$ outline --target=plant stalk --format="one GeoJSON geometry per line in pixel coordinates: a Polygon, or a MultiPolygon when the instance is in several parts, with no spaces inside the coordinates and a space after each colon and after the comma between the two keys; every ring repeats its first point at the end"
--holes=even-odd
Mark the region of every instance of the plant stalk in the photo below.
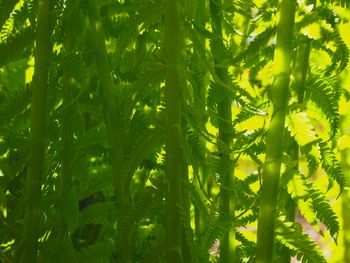
{"type": "Polygon", "coordinates": [[[182,204],[183,164],[184,156],[183,152],[181,115],[182,109],[182,60],[183,44],[181,28],[180,2],[176,0],[165,0],[166,7],[165,16],[165,49],[166,71],[166,112],[167,116],[166,139],[166,167],[167,189],[165,189],[166,205],[166,263],[176,263],[183,262],[182,253],[182,226],[180,214],[180,207],[182,204]]]}
{"type": "MultiPolygon", "coordinates": [[[[298,103],[303,106],[304,101],[304,97],[306,86],[306,81],[308,73],[309,65],[309,59],[311,48],[311,42],[308,38],[305,43],[301,43],[297,52],[296,62],[295,69],[295,87],[298,97],[298,103]]],[[[290,222],[294,222],[295,220],[296,209],[296,205],[294,201],[289,196],[285,207],[286,213],[286,219],[290,222]]],[[[298,146],[297,142],[294,142],[294,149],[293,158],[296,163],[294,170],[297,174],[299,169],[298,167],[300,147],[298,146]]],[[[281,254],[281,262],[289,263],[291,259],[291,253],[289,248],[283,247],[281,254]]]]}
{"type": "Polygon", "coordinates": [[[292,45],[296,0],[282,0],[280,8],[280,16],[277,28],[277,39],[275,51],[274,62],[275,77],[271,92],[272,114],[266,140],[266,152],[263,176],[263,180],[261,188],[259,217],[258,219],[257,242],[256,263],[271,263],[273,259],[274,229],[275,225],[275,218],[277,213],[276,206],[281,164],[281,160],[283,153],[283,145],[285,120],[288,101],[288,91],[292,52],[292,45]]]}
{"type": "MultiPolygon", "coordinates": [[[[235,217],[235,199],[233,190],[234,188],[234,175],[233,162],[231,159],[231,155],[230,150],[232,146],[233,134],[231,100],[229,95],[226,89],[220,85],[217,85],[217,88],[222,90],[223,97],[218,104],[218,128],[219,132],[218,139],[218,150],[221,154],[220,161],[220,175],[221,187],[220,191],[221,201],[221,211],[225,217],[226,216],[235,217]]],[[[213,32],[215,34],[216,38],[212,40],[210,44],[212,53],[214,58],[215,72],[219,78],[223,83],[228,84],[229,80],[228,71],[227,67],[221,67],[217,66],[225,57],[225,52],[226,48],[223,41],[223,37],[222,22],[223,18],[222,13],[222,0],[210,0],[210,13],[213,32]]],[[[220,261],[224,263],[235,262],[235,233],[234,229],[228,229],[228,230],[220,241],[220,261]]]]}
{"type": "Polygon", "coordinates": [[[50,13],[50,0],[38,0],[37,13],[37,33],[36,40],[34,73],[32,86],[33,92],[31,104],[30,131],[30,147],[28,161],[27,190],[27,194],[25,214],[24,231],[23,245],[20,258],[20,262],[33,263],[37,262],[38,240],[40,233],[40,228],[42,224],[41,199],[41,187],[43,182],[44,176],[45,142],[45,126],[47,99],[48,75],[50,51],[50,35],[51,35],[49,23],[50,13]]]}
{"type": "MultiPolygon", "coordinates": [[[[194,96],[194,106],[198,112],[198,116],[202,117],[199,121],[201,127],[204,131],[206,128],[206,111],[205,104],[207,88],[209,81],[209,74],[208,70],[204,67],[199,68],[200,71],[196,80],[196,84],[194,86],[195,95],[194,96]]],[[[208,182],[207,184],[208,177],[206,168],[205,164],[201,164],[197,165],[193,164],[194,183],[201,199],[204,203],[206,201],[206,197],[202,190],[208,190],[208,182]]],[[[195,233],[199,241],[200,246],[207,228],[207,224],[208,212],[195,206],[195,233]]],[[[199,0],[198,3],[197,21],[199,22],[201,26],[204,26],[206,21],[207,5],[207,0],[199,0]]],[[[194,56],[197,61],[199,61],[203,58],[201,52],[196,49],[194,51],[194,56]]],[[[205,41],[204,37],[199,36],[200,38],[199,40],[202,47],[205,48],[205,41]]],[[[203,138],[199,138],[202,148],[205,149],[206,142],[203,138]]]]}
{"type": "Polygon", "coordinates": [[[128,197],[128,186],[126,180],[121,173],[123,164],[124,156],[122,141],[121,127],[117,127],[120,122],[118,116],[118,109],[113,91],[113,85],[111,77],[111,71],[109,63],[105,41],[105,36],[103,30],[103,24],[99,12],[100,12],[97,0],[90,0],[90,4],[94,11],[90,16],[90,23],[97,54],[96,57],[96,62],[98,75],[102,85],[103,95],[106,108],[105,111],[106,124],[110,148],[111,161],[115,192],[117,206],[119,210],[119,214],[117,220],[118,236],[116,244],[117,244],[117,249],[118,259],[120,262],[131,263],[133,259],[132,244],[131,233],[124,233],[123,229],[120,227],[126,219],[130,205],[130,201],[128,197]]]}

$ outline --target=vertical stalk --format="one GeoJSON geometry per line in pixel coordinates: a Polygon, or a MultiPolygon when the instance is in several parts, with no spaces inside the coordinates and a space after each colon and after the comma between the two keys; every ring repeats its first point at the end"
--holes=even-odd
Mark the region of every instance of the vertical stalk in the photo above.
{"type": "MultiPolygon", "coordinates": [[[[206,120],[205,118],[206,114],[205,104],[207,87],[208,86],[209,76],[207,69],[203,67],[204,68],[199,68],[200,72],[199,76],[196,80],[196,84],[194,86],[195,95],[194,98],[194,103],[195,107],[199,113],[198,116],[202,116],[199,122],[203,130],[205,130],[206,120]]],[[[199,165],[193,165],[194,183],[203,203],[206,199],[206,196],[202,193],[203,189],[207,189],[208,185],[207,182],[208,178],[206,169],[204,164],[199,165]]],[[[207,221],[208,213],[196,207],[195,210],[195,232],[200,244],[202,243],[203,237],[207,228],[207,221]]],[[[207,8],[207,0],[198,0],[198,5],[197,20],[203,28],[206,20],[207,8]]],[[[201,52],[196,49],[194,51],[194,56],[197,61],[199,61],[203,58],[201,52]]],[[[205,47],[205,40],[202,36],[200,39],[200,43],[203,48],[205,47]]],[[[204,149],[206,141],[200,137],[200,143],[204,149]]]]}
{"type": "Polygon", "coordinates": [[[167,116],[166,139],[166,173],[168,184],[165,195],[166,197],[166,263],[176,263],[183,262],[181,249],[182,247],[181,221],[179,207],[182,203],[182,183],[183,163],[184,157],[182,143],[181,113],[182,109],[182,83],[181,69],[182,61],[181,57],[182,51],[182,45],[181,20],[179,1],[175,0],[166,0],[165,23],[165,48],[166,70],[166,112],[167,116]]]}
{"type": "Polygon", "coordinates": [[[38,0],[37,19],[37,35],[36,40],[34,73],[32,86],[33,92],[31,104],[30,133],[30,147],[28,160],[27,195],[25,214],[23,249],[20,258],[20,262],[31,263],[35,263],[37,259],[38,242],[41,217],[41,187],[44,176],[45,140],[45,125],[47,98],[47,86],[49,62],[50,50],[50,29],[49,24],[50,4],[50,0],[38,0]]]}
{"type": "Polygon", "coordinates": [[[90,0],[90,2],[93,12],[90,16],[90,23],[97,55],[96,56],[96,62],[99,78],[102,84],[103,96],[105,104],[105,114],[107,130],[110,146],[111,161],[117,207],[118,207],[119,211],[117,222],[118,233],[117,246],[118,259],[120,262],[131,263],[133,258],[131,233],[125,233],[122,228],[122,223],[125,219],[130,206],[128,195],[128,187],[126,181],[121,172],[123,163],[124,155],[122,143],[122,139],[120,127],[117,126],[119,122],[117,105],[113,91],[113,86],[111,76],[111,71],[108,59],[102,20],[100,18],[98,2],[95,0],[90,0]]]}
{"type": "MultiPolygon", "coordinates": [[[[343,262],[350,262],[350,218],[349,214],[350,204],[350,194],[349,187],[345,187],[342,196],[342,205],[343,227],[343,243],[344,249],[343,262]]],[[[350,153],[349,155],[350,149],[346,148],[341,150],[341,162],[345,177],[347,181],[347,185],[350,185],[350,173],[349,175],[350,168],[349,159],[350,153]]],[[[342,119],[342,135],[349,135],[350,131],[349,128],[346,128],[346,125],[348,125],[349,118],[344,116],[342,119]]]]}
{"type": "MultiPolygon", "coordinates": [[[[218,104],[218,128],[219,132],[218,139],[218,150],[221,155],[220,163],[221,161],[220,179],[222,187],[220,190],[221,200],[221,210],[224,216],[230,216],[234,217],[235,209],[235,204],[233,188],[234,186],[234,173],[232,161],[230,157],[230,149],[232,145],[232,140],[233,130],[232,121],[231,100],[229,95],[224,95],[222,99],[218,104]]],[[[216,37],[210,44],[215,66],[214,71],[223,83],[229,84],[228,68],[216,66],[225,58],[225,46],[223,42],[222,17],[222,0],[210,0],[210,12],[213,31],[216,37]]],[[[235,262],[235,233],[233,229],[228,229],[224,236],[220,241],[220,258],[222,263],[235,262]]],[[[227,90],[221,86],[216,87],[222,89],[222,93],[226,94],[227,90]]]]}
{"type": "Polygon", "coordinates": [[[288,90],[290,74],[290,68],[292,53],[292,44],[296,0],[282,0],[280,8],[280,16],[277,28],[277,39],[274,60],[275,77],[271,92],[272,114],[266,140],[266,153],[260,199],[260,205],[257,235],[257,246],[256,263],[268,263],[272,262],[273,256],[273,246],[275,221],[277,197],[277,191],[279,182],[281,163],[281,158],[283,154],[283,143],[285,119],[288,100],[288,90]]]}
{"type": "MultiPolygon", "coordinates": [[[[73,123],[72,106],[72,92],[75,86],[75,80],[69,67],[65,67],[63,74],[63,101],[62,106],[63,110],[62,127],[62,142],[63,146],[62,165],[62,173],[60,189],[61,192],[60,195],[64,195],[69,188],[70,187],[72,175],[71,174],[71,168],[73,156],[73,131],[72,127],[73,123]]],[[[64,43],[64,49],[66,58],[72,55],[72,52],[76,38],[76,34],[70,30],[66,26],[65,30],[64,43]]],[[[71,0],[67,2],[67,8],[71,6],[75,1],[71,0]]]]}
{"type": "MultiPolygon", "coordinates": [[[[309,66],[309,59],[311,47],[311,41],[308,39],[306,39],[305,42],[300,44],[297,53],[295,68],[295,87],[298,97],[298,102],[301,106],[304,102],[305,87],[309,66]]],[[[289,197],[285,207],[286,213],[286,219],[291,222],[295,221],[296,206],[294,201],[289,197]]],[[[296,163],[294,170],[297,174],[299,167],[298,163],[299,161],[299,156],[300,148],[296,142],[294,142],[294,149],[293,158],[296,163]]],[[[285,247],[282,250],[281,257],[280,259],[281,263],[286,262],[290,262],[291,256],[290,250],[285,247]]]]}
{"type": "MultiPolygon", "coordinates": [[[[182,230],[183,228],[182,243],[182,249],[183,261],[186,262],[192,262],[192,255],[193,251],[191,251],[191,248],[188,243],[187,238],[188,238],[185,233],[186,229],[191,229],[191,215],[190,210],[191,204],[189,192],[188,188],[190,183],[189,179],[189,175],[188,166],[186,160],[183,160],[183,178],[182,197],[182,201],[184,212],[184,217],[186,221],[181,225],[183,225],[182,230]]],[[[184,121],[182,126],[186,126],[184,121]]]]}

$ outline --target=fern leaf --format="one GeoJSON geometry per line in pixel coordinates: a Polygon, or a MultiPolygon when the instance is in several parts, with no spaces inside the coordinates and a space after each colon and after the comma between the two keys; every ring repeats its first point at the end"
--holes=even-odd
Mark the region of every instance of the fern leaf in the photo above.
{"type": "Polygon", "coordinates": [[[300,148],[301,153],[306,157],[308,166],[308,176],[311,176],[315,174],[319,166],[319,161],[321,158],[320,148],[318,144],[321,140],[322,139],[318,139],[305,145],[301,147],[300,148]]]}
{"type": "Polygon", "coordinates": [[[99,203],[95,203],[87,207],[80,212],[79,217],[79,225],[92,224],[112,224],[115,222],[117,215],[117,209],[115,203],[116,202],[101,202],[99,203]]]}
{"type": "Polygon", "coordinates": [[[346,8],[350,7],[350,1],[348,0],[321,0],[322,3],[330,3],[334,5],[340,5],[342,7],[346,7],[346,8]]]}
{"type": "Polygon", "coordinates": [[[302,228],[299,223],[288,222],[284,222],[284,221],[281,217],[276,225],[276,229],[275,236],[276,240],[284,246],[288,248],[292,251],[292,254],[296,255],[297,259],[303,262],[308,262],[327,263],[327,262],[322,253],[318,245],[313,241],[311,239],[307,234],[303,233],[302,228]]]}
{"type": "Polygon", "coordinates": [[[151,129],[137,138],[137,140],[133,142],[133,146],[129,153],[123,169],[123,175],[125,179],[126,177],[127,182],[130,182],[135,171],[139,166],[147,154],[157,145],[163,140],[162,133],[163,135],[163,128],[154,128],[156,129],[151,129]]]}
{"type": "Polygon", "coordinates": [[[10,15],[13,10],[15,6],[19,1],[20,0],[6,0],[4,1],[0,1],[0,32],[3,25],[10,15]]]}
{"type": "Polygon", "coordinates": [[[321,157],[322,166],[326,172],[329,177],[337,182],[340,188],[340,193],[341,193],[345,186],[345,178],[342,171],[341,166],[339,162],[335,156],[333,151],[328,147],[326,142],[322,142],[320,143],[319,143],[321,154],[322,159],[321,157]]]}
{"type": "Polygon", "coordinates": [[[253,38],[251,39],[253,39],[249,44],[245,50],[240,53],[234,58],[234,62],[239,63],[237,62],[244,61],[249,65],[252,63],[248,62],[251,59],[257,60],[256,59],[257,52],[267,45],[276,33],[276,27],[268,27],[261,33],[253,38]]]}
{"type": "Polygon", "coordinates": [[[308,80],[305,96],[305,100],[311,99],[322,111],[325,115],[329,121],[333,137],[335,135],[339,127],[339,119],[340,119],[338,102],[340,93],[339,91],[339,87],[336,82],[337,81],[335,77],[329,77],[321,73],[317,73],[308,80]]]}
{"type": "Polygon", "coordinates": [[[309,118],[308,117],[306,112],[293,112],[287,116],[287,127],[291,134],[300,146],[303,146],[317,139],[317,135],[316,134],[309,118]]]}
{"type": "Polygon", "coordinates": [[[0,44],[0,66],[2,66],[10,62],[20,58],[25,49],[30,44],[34,42],[35,36],[34,31],[32,27],[27,27],[17,34],[8,38],[6,41],[0,44]]]}
{"type": "Polygon", "coordinates": [[[325,224],[331,235],[336,242],[339,231],[339,225],[337,217],[330,205],[324,194],[319,190],[311,183],[307,182],[307,179],[301,174],[296,174],[290,178],[287,184],[287,190],[291,197],[297,204],[298,209],[305,219],[319,231],[318,220],[325,224]]]}
{"type": "Polygon", "coordinates": [[[112,254],[114,250],[114,245],[111,243],[104,242],[104,243],[100,242],[80,251],[78,255],[79,262],[94,263],[110,263],[112,258],[112,254]]]}
{"type": "Polygon", "coordinates": [[[312,206],[315,212],[318,219],[325,224],[335,242],[337,242],[337,238],[339,233],[339,225],[337,216],[331,207],[329,203],[324,194],[314,187],[310,186],[308,191],[309,193],[309,197],[311,200],[312,206]]]}
{"type": "Polygon", "coordinates": [[[237,254],[240,260],[240,262],[252,262],[255,254],[256,249],[256,245],[255,242],[248,240],[240,231],[236,231],[235,236],[236,234],[236,239],[241,243],[237,248],[237,254]]]}
{"type": "Polygon", "coordinates": [[[208,223],[207,230],[206,234],[203,239],[202,248],[203,250],[207,251],[211,248],[212,248],[216,241],[220,239],[232,226],[234,218],[222,215],[218,215],[216,212],[212,212],[214,213],[210,214],[210,218],[208,223]]]}
{"type": "Polygon", "coordinates": [[[63,196],[62,199],[59,199],[58,204],[58,209],[61,214],[71,233],[73,233],[76,228],[77,228],[78,224],[79,213],[78,200],[75,190],[72,186],[63,196]]]}

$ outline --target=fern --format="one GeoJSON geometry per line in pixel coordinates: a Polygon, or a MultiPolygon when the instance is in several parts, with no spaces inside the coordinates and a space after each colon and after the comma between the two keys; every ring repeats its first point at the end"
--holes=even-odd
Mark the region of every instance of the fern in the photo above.
{"type": "Polygon", "coordinates": [[[137,138],[133,143],[132,148],[129,153],[122,172],[125,179],[126,177],[127,182],[130,182],[135,171],[139,166],[145,157],[153,148],[159,144],[162,140],[163,129],[159,128],[154,128],[156,129],[151,129],[146,132],[137,138]]]}
{"type": "Polygon", "coordinates": [[[328,147],[326,142],[322,142],[320,143],[319,143],[321,155],[322,156],[321,163],[322,161],[322,166],[326,172],[329,177],[337,182],[340,188],[340,193],[341,193],[345,186],[345,178],[344,176],[339,162],[335,156],[333,151],[328,147]]]}
{"type": "Polygon", "coordinates": [[[335,213],[331,207],[328,201],[323,193],[319,190],[311,183],[307,182],[306,178],[301,175],[294,175],[294,177],[290,179],[287,185],[288,192],[296,203],[298,208],[305,219],[312,225],[317,229],[320,229],[317,225],[317,219],[325,224],[331,235],[336,243],[339,230],[339,226],[338,219],[335,213]]]}
{"type": "Polygon", "coordinates": [[[308,175],[311,176],[315,174],[319,166],[320,162],[319,160],[321,156],[320,153],[318,144],[321,140],[319,139],[317,140],[316,140],[307,144],[300,148],[301,153],[306,157],[308,166],[308,175]]]}
{"type": "Polygon", "coordinates": [[[327,118],[329,120],[332,134],[330,135],[334,136],[338,130],[339,124],[339,118],[340,118],[338,105],[338,101],[340,94],[340,90],[335,77],[329,77],[325,75],[320,72],[318,72],[308,79],[306,91],[305,96],[305,100],[311,100],[320,108],[327,118]]]}
{"type": "Polygon", "coordinates": [[[350,1],[348,0],[321,0],[322,3],[330,3],[336,5],[340,5],[342,7],[346,7],[347,9],[350,5],[350,1]]]}
{"type": "Polygon", "coordinates": [[[201,247],[202,250],[207,251],[211,248],[212,248],[216,241],[220,239],[227,231],[227,229],[231,228],[233,223],[233,218],[226,216],[222,215],[218,215],[216,212],[212,212],[209,216],[207,231],[203,239],[203,244],[201,247]]]}
{"type": "Polygon", "coordinates": [[[81,211],[79,215],[79,225],[94,224],[113,224],[115,221],[117,214],[117,209],[115,203],[116,202],[102,202],[98,203],[95,203],[90,205],[86,208],[81,211]]]}
{"type": "Polygon", "coordinates": [[[292,254],[296,255],[297,259],[303,262],[315,262],[325,263],[327,262],[319,248],[317,244],[313,241],[311,239],[308,235],[303,233],[301,226],[297,223],[288,222],[284,222],[283,218],[280,218],[277,223],[276,228],[276,237],[275,235],[276,240],[284,246],[288,248],[292,251],[292,254]]]}
{"type": "Polygon", "coordinates": [[[308,191],[309,193],[309,197],[312,201],[312,205],[318,219],[325,224],[335,242],[337,242],[337,238],[339,233],[339,226],[338,219],[335,213],[331,207],[324,194],[314,187],[310,187],[308,191]]]}
{"type": "Polygon", "coordinates": [[[63,219],[68,227],[69,231],[72,233],[74,232],[78,225],[79,210],[78,203],[78,199],[74,188],[72,186],[67,192],[63,194],[63,196],[58,199],[58,210],[61,215],[62,215],[63,219]]]}
{"type": "Polygon", "coordinates": [[[24,51],[28,46],[28,45],[32,44],[35,38],[35,36],[34,31],[32,27],[28,27],[19,32],[19,33],[7,38],[3,43],[0,43],[0,66],[2,66],[10,62],[20,58],[22,57],[24,51]]]}
{"type": "Polygon", "coordinates": [[[9,17],[15,6],[18,2],[18,0],[4,0],[0,1],[0,31],[1,33],[1,29],[5,22],[9,17]]]}
{"type": "Polygon", "coordinates": [[[241,261],[242,262],[246,262],[250,263],[253,262],[256,248],[255,242],[248,240],[240,231],[236,231],[236,238],[241,244],[238,246],[237,253],[238,256],[241,261]]]}
{"type": "Polygon", "coordinates": [[[96,263],[107,263],[111,262],[113,255],[114,248],[114,244],[109,242],[101,242],[96,244],[82,250],[77,254],[79,261],[79,262],[96,263]]]}
{"type": "MultiPolygon", "coordinates": [[[[249,65],[254,64],[250,61],[251,59],[255,60],[256,58],[257,52],[258,52],[263,48],[269,44],[269,42],[273,37],[276,33],[276,27],[267,27],[263,32],[259,34],[255,37],[253,39],[249,44],[246,49],[237,55],[234,59],[235,62],[242,61],[247,62],[245,63],[249,65]]],[[[264,52],[261,53],[264,54],[264,52]]]]}

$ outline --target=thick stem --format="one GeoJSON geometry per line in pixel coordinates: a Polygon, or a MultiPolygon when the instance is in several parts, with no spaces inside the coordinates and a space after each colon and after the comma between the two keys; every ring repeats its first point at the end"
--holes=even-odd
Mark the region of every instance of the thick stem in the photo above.
{"type": "Polygon", "coordinates": [[[50,4],[50,0],[38,0],[37,35],[35,53],[35,61],[33,81],[33,92],[31,106],[30,133],[30,147],[28,164],[27,195],[25,215],[23,249],[19,262],[34,263],[37,259],[38,241],[41,224],[41,187],[44,177],[45,140],[45,125],[47,98],[47,86],[49,62],[50,50],[50,29],[49,24],[50,4]]]}
{"type": "MultiPolygon", "coordinates": [[[[71,172],[73,156],[73,127],[73,116],[72,112],[73,108],[73,97],[72,92],[75,87],[75,79],[69,67],[65,67],[63,74],[63,101],[62,106],[63,110],[62,119],[62,142],[63,146],[62,167],[62,174],[60,188],[60,195],[63,196],[69,188],[71,184],[71,180],[72,176],[71,172]]],[[[65,31],[64,42],[64,47],[66,58],[72,55],[72,52],[76,38],[76,33],[71,32],[67,27],[65,31]]],[[[67,6],[71,6],[75,1],[71,0],[67,2],[67,6]]]]}
{"type": "MultiPolygon", "coordinates": [[[[198,116],[202,117],[199,122],[203,130],[205,130],[206,120],[206,113],[205,104],[207,87],[209,82],[209,73],[205,67],[199,68],[200,72],[196,80],[196,85],[194,85],[194,89],[195,93],[194,98],[194,106],[198,112],[198,116]]],[[[203,194],[203,190],[208,188],[207,182],[208,178],[204,163],[199,165],[193,165],[194,182],[200,197],[203,202],[205,202],[206,198],[205,194],[203,194]]],[[[197,207],[195,209],[195,232],[201,245],[203,238],[207,228],[207,224],[208,212],[197,207]]],[[[206,21],[207,7],[207,0],[198,0],[198,7],[197,20],[203,27],[206,21]]],[[[194,56],[197,61],[199,61],[203,58],[201,52],[196,49],[194,51],[194,56]]],[[[203,149],[205,149],[205,140],[202,138],[200,138],[200,143],[203,149]]],[[[205,39],[201,36],[200,43],[204,49],[205,46],[205,39]]],[[[199,65],[202,63],[198,63],[199,65]]]]}
{"type": "MultiPolygon", "coordinates": [[[[295,87],[298,97],[298,102],[301,106],[304,102],[305,87],[309,66],[309,59],[311,47],[311,40],[307,39],[305,43],[300,44],[297,54],[296,62],[295,67],[295,87]]],[[[289,196],[285,207],[286,213],[286,219],[291,222],[295,222],[296,206],[294,201],[289,196]]],[[[284,247],[282,250],[280,259],[281,263],[289,263],[291,259],[291,253],[288,248],[284,247]]],[[[298,172],[299,152],[300,150],[298,145],[295,141],[294,146],[294,151],[293,158],[296,164],[293,171],[298,172]]]]}
{"type": "MultiPolygon", "coordinates": [[[[221,203],[221,211],[224,216],[235,217],[235,199],[233,190],[234,186],[234,172],[233,165],[230,154],[230,149],[232,145],[232,140],[233,130],[232,121],[231,100],[226,89],[220,85],[217,85],[217,88],[222,90],[223,98],[218,104],[218,128],[219,132],[218,139],[218,150],[221,154],[220,163],[221,161],[220,178],[222,188],[220,189],[221,203]]],[[[227,84],[229,80],[228,68],[216,66],[224,59],[225,53],[225,48],[222,37],[223,36],[222,27],[222,17],[221,0],[210,0],[210,11],[213,31],[216,36],[216,38],[210,42],[215,65],[215,72],[223,83],[227,84]]],[[[234,229],[228,229],[224,236],[220,241],[220,261],[224,263],[235,262],[235,233],[234,229]]]]}
{"type": "Polygon", "coordinates": [[[176,263],[183,262],[181,249],[182,247],[182,229],[179,206],[182,204],[182,184],[183,162],[184,158],[182,142],[181,114],[182,108],[182,78],[181,74],[182,66],[182,60],[181,58],[183,45],[182,43],[181,20],[179,1],[175,0],[166,0],[165,23],[165,48],[166,70],[166,112],[167,116],[166,141],[166,165],[167,187],[165,195],[166,197],[166,263],[176,263]]]}
{"type": "MultiPolygon", "coordinates": [[[[124,155],[122,143],[121,127],[118,127],[119,122],[117,105],[113,91],[113,86],[111,76],[111,71],[108,59],[103,28],[103,24],[99,12],[99,8],[96,0],[91,0],[90,3],[94,11],[94,13],[90,15],[90,23],[95,46],[96,48],[96,60],[98,75],[102,85],[104,101],[106,106],[105,113],[107,131],[109,140],[112,169],[117,207],[119,208],[119,213],[117,221],[118,230],[117,251],[120,262],[131,263],[133,259],[131,233],[126,233],[120,226],[126,217],[130,206],[128,195],[128,186],[126,182],[126,178],[123,177],[121,172],[122,170],[124,155]]],[[[130,232],[133,231],[129,229],[130,232]]]]}
{"type": "Polygon", "coordinates": [[[277,40],[274,59],[275,77],[271,92],[272,114],[266,140],[266,152],[261,191],[260,198],[260,205],[257,235],[257,245],[256,262],[261,263],[268,263],[272,262],[273,256],[273,247],[276,210],[277,197],[277,193],[279,182],[281,164],[281,160],[283,153],[283,145],[285,119],[288,100],[288,90],[290,74],[290,68],[292,53],[292,44],[296,0],[282,0],[280,11],[280,17],[277,29],[277,40]]]}

